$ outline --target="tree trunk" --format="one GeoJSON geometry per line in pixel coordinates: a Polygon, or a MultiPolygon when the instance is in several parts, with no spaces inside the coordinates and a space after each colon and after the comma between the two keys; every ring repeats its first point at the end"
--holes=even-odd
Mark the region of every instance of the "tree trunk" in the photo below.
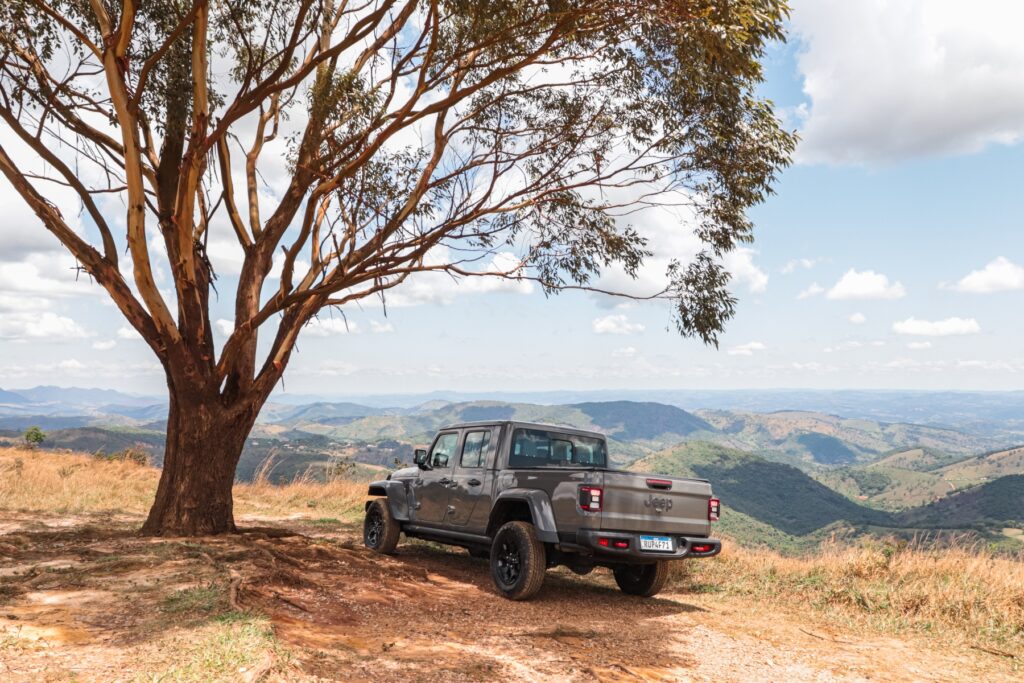
{"type": "Polygon", "coordinates": [[[236,467],[246,439],[254,423],[256,410],[240,410],[222,407],[218,397],[208,399],[192,394],[180,395],[171,388],[164,462],[155,500],[142,530],[146,535],[195,536],[235,532],[232,493],[236,467]]]}

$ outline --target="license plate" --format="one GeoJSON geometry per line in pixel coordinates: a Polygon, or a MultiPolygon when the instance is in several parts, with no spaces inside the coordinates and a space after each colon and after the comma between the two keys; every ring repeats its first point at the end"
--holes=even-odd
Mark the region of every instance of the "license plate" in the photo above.
{"type": "Polygon", "coordinates": [[[651,536],[640,536],[640,549],[643,550],[657,552],[674,552],[674,547],[673,540],[671,537],[651,536]]]}

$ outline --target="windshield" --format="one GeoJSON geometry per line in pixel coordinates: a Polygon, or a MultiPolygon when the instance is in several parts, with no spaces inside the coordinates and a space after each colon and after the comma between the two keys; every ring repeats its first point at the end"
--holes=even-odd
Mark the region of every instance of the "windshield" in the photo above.
{"type": "Polygon", "coordinates": [[[514,468],[563,467],[590,467],[605,468],[607,460],[604,439],[530,429],[515,429],[509,461],[509,466],[514,468]]]}

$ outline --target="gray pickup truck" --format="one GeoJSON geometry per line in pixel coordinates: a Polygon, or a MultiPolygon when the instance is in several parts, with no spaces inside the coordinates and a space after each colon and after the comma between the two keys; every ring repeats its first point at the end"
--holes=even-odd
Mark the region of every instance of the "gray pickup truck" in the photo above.
{"type": "Polygon", "coordinates": [[[710,537],[711,523],[718,519],[720,504],[707,481],[620,471],[608,468],[607,442],[603,435],[564,427],[508,421],[462,423],[439,430],[429,450],[416,449],[413,467],[393,472],[386,480],[370,483],[364,526],[364,544],[372,550],[390,554],[398,544],[400,534],[466,548],[474,557],[489,558],[494,584],[506,598],[524,600],[539,591],[547,568],[562,565],[581,575],[601,566],[610,568],[623,592],[648,597],[657,594],[666,583],[669,560],[714,556],[720,552],[721,542],[710,537]]]}

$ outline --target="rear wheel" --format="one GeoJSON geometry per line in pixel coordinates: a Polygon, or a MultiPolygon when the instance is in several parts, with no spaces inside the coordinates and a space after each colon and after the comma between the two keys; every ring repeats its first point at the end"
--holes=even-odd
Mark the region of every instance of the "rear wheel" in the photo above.
{"type": "Polygon", "coordinates": [[[490,554],[491,575],[496,587],[504,597],[514,600],[526,600],[535,595],[542,586],[546,569],[546,555],[544,546],[537,536],[535,527],[531,523],[520,521],[512,521],[502,526],[495,535],[490,554]]]}
{"type": "Polygon", "coordinates": [[[652,597],[662,590],[667,581],[669,572],[668,562],[662,560],[652,564],[640,565],[621,565],[613,570],[615,580],[621,590],[627,594],[645,597],[652,597]]]}
{"type": "Polygon", "coordinates": [[[364,543],[366,547],[383,554],[391,554],[399,543],[400,527],[398,523],[391,515],[385,499],[375,499],[368,504],[364,521],[364,543]]]}

